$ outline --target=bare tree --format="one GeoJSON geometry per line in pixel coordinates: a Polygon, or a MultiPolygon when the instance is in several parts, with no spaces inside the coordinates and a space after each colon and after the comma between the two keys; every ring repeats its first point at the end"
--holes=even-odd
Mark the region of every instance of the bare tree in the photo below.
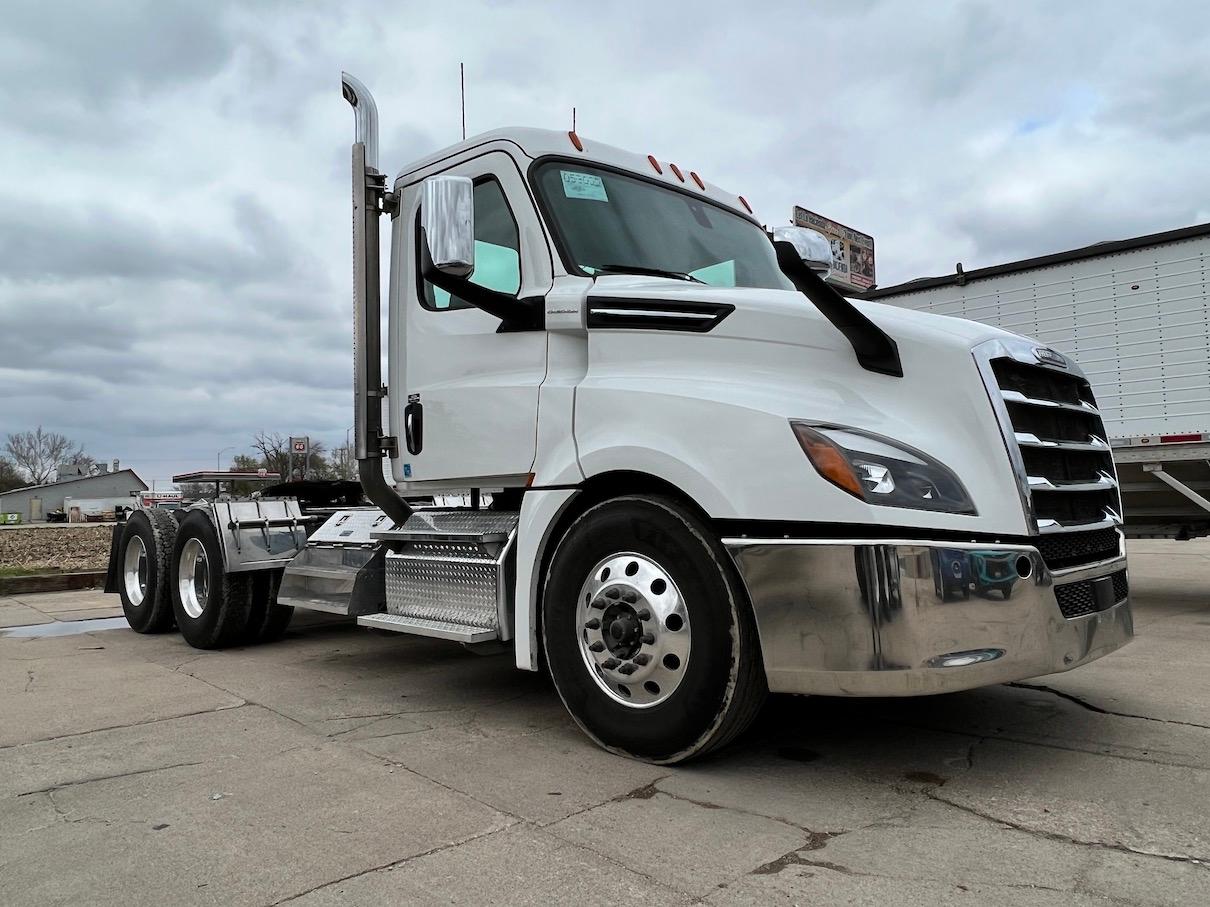
{"type": "Polygon", "coordinates": [[[24,486],[27,482],[10,459],[4,457],[0,457],[0,493],[24,486]]]}
{"type": "Polygon", "coordinates": [[[289,440],[278,433],[271,434],[261,431],[256,434],[252,445],[261,455],[262,463],[267,472],[279,474],[282,481],[290,481],[289,467],[290,459],[289,440]]]}
{"type": "Polygon", "coordinates": [[[7,435],[6,452],[18,469],[26,475],[31,484],[38,485],[47,483],[54,476],[59,462],[92,460],[84,454],[82,446],[62,435],[46,431],[39,425],[36,430],[16,433],[7,435]]]}

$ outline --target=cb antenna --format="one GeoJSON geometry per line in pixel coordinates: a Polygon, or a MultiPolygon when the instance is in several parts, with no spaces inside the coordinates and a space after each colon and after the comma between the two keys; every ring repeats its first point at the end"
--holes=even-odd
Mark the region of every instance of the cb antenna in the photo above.
{"type": "Polygon", "coordinates": [[[461,116],[462,138],[465,142],[466,136],[465,92],[464,63],[460,62],[460,80],[461,102],[461,116]]]}
{"type": "Polygon", "coordinates": [[[572,112],[572,133],[576,132],[576,109],[573,105],[572,112]]]}

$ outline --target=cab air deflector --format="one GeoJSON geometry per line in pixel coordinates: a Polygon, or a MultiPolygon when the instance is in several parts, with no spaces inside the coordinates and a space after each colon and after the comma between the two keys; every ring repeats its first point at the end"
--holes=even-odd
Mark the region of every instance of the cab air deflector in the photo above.
{"type": "Polygon", "coordinates": [[[780,268],[796,287],[849,341],[861,366],[870,371],[895,377],[903,377],[903,369],[895,341],[806,265],[790,242],[776,241],[773,244],[780,268]]]}

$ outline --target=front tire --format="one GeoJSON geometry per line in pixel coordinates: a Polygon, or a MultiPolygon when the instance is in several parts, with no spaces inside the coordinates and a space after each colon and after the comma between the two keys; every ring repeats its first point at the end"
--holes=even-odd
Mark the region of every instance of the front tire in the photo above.
{"type": "Polygon", "coordinates": [[[607,750],[662,765],[681,762],[722,747],[744,731],[757,714],[768,692],[754,622],[738,576],[719,543],[698,518],[671,499],[633,496],[612,499],[592,507],[572,523],[552,557],[544,588],[542,626],[547,661],[559,696],[582,729],[607,750]]]}
{"type": "Polygon", "coordinates": [[[118,589],[125,617],[132,630],[145,634],[165,632],[173,628],[174,617],[172,605],[170,566],[177,528],[176,522],[168,511],[153,509],[136,511],[129,516],[123,529],[118,551],[118,589]]]}
{"type": "Polygon", "coordinates": [[[203,649],[219,649],[241,642],[248,625],[251,608],[251,579],[248,573],[229,574],[224,571],[221,544],[210,518],[203,511],[193,511],[184,518],[177,533],[172,560],[172,604],[177,624],[185,640],[193,647],[203,649]]]}

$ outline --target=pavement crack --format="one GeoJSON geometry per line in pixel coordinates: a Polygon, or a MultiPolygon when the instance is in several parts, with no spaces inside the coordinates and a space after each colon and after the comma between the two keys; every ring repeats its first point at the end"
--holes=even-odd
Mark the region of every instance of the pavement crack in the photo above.
{"type": "Polygon", "coordinates": [[[760,875],[775,874],[790,866],[803,865],[828,869],[849,876],[866,876],[867,874],[833,862],[806,858],[802,854],[813,849],[808,847],[790,852],[777,859],[761,865],[750,871],[751,875],[760,875]]]}
{"type": "Polygon", "coordinates": [[[195,761],[128,771],[114,774],[91,777],[53,785],[40,789],[18,793],[16,797],[24,797],[39,794],[48,794],[68,788],[92,783],[142,775],[184,767],[195,767],[204,763],[195,761]]]}
{"type": "Polygon", "coordinates": [[[1006,686],[1048,693],[1073,703],[1087,710],[1098,714],[1184,726],[1210,730],[1210,725],[1173,719],[1159,718],[1140,714],[1123,712],[1107,709],[1096,705],[1075,695],[1046,685],[1017,682],[1006,683],[1006,686]]]}
{"type": "Polygon", "coordinates": [[[939,795],[936,790],[923,790],[924,796],[933,801],[1004,827],[1016,830],[1034,837],[1091,849],[1109,850],[1121,853],[1155,858],[1171,862],[1195,865],[1210,871],[1210,857],[1168,853],[1138,849],[1125,844],[1085,840],[1056,832],[1035,828],[985,812],[975,807],[953,801],[939,795]]]}
{"type": "Polygon", "coordinates": [[[344,883],[373,873],[391,871],[421,858],[460,846],[507,830],[522,823],[518,820],[499,827],[476,833],[403,858],[365,869],[330,881],[324,882],[271,903],[268,907],[273,907],[293,901],[320,890],[344,883]]]}
{"type": "Polygon", "coordinates": [[[237,704],[174,715],[147,719],[121,724],[57,735],[19,743],[0,745],[0,752],[13,749],[80,737],[111,731],[145,726],[147,725],[193,717],[242,708],[252,703],[244,700],[237,704]]]}

